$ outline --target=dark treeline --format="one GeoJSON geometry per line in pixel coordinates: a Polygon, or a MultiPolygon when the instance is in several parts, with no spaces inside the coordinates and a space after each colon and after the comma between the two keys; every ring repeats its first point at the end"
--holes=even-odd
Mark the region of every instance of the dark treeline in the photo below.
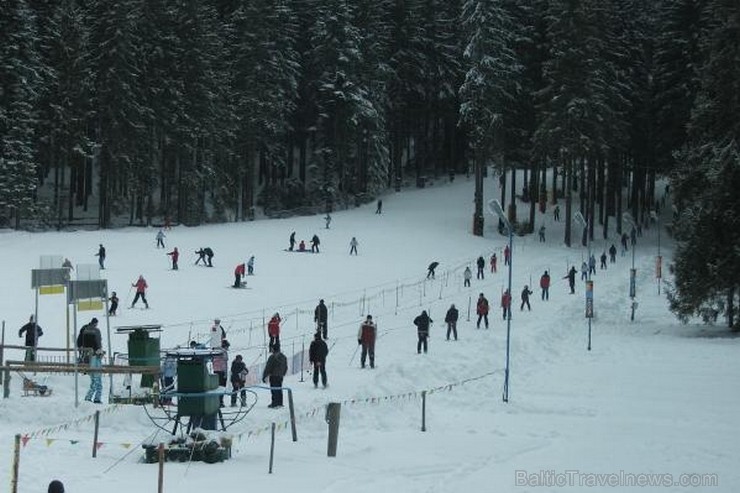
{"type": "Polygon", "coordinates": [[[4,0],[0,12],[0,223],[12,227],[68,227],[84,216],[103,229],[117,224],[188,223],[252,219],[257,206],[267,212],[291,209],[330,210],[369,201],[382,191],[471,171],[476,175],[474,234],[483,234],[483,177],[490,170],[502,186],[501,201],[521,234],[534,231],[536,212],[564,199],[565,244],[587,239],[571,222],[576,202],[588,224],[588,237],[607,237],[609,229],[621,232],[624,211],[642,225],[659,206],[655,179],[669,176],[674,184],[679,250],[674,308],[680,315],[732,313],[739,275],[726,275],[720,283],[717,272],[737,272],[737,213],[738,165],[738,4],[732,0],[166,0],[4,0]],[[686,272],[701,272],[704,285],[683,281],[686,272]],[[681,303],[680,291],[705,292],[712,292],[681,303]],[[528,203],[528,210],[516,211],[516,196],[528,203]],[[698,251],[718,259],[712,265],[698,251]]]}

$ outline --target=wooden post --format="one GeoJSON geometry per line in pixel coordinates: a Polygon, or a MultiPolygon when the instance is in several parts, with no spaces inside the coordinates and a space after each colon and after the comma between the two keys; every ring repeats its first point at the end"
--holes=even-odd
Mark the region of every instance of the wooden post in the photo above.
{"type": "Polygon", "coordinates": [[[19,466],[20,449],[21,441],[21,435],[16,433],[14,441],[14,449],[12,470],[11,487],[11,493],[18,493],[19,466]]]}
{"type": "Polygon", "coordinates": [[[8,397],[9,399],[10,391],[10,371],[11,370],[7,369],[2,373],[4,373],[3,386],[3,398],[7,399],[8,397]]]}
{"type": "Polygon", "coordinates": [[[96,409],[94,417],[94,438],[92,450],[92,458],[96,458],[97,454],[97,450],[99,427],[99,421],[100,411],[96,409]]]}
{"type": "Polygon", "coordinates": [[[424,432],[426,431],[426,422],[425,418],[426,410],[426,390],[421,391],[422,401],[422,422],[421,431],[424,432]]]}
{"type": "Polygon", "coordinates": [[[273,466],[274,452],[275,438],[275,434],[276,426],[274,422],[272,422],[271,427],[271,441],[269,461],[269,474],[272,474],[273,466]]]}
{"type": "Polygon", "coordinates": [[[295,414],[294,404],[292,390],[287,388],[288,395],[288,399],[290,418],[291,429],[292,437],[292,441],[295,442],[297,441],[297,434],[295,414]]]}
{"type": "Polygon", "coordinates": [[[158,448],[158,493],[163,493],[163,477],[165,457],[164,448],[164,444],[160,441],[158,448]]]}
{"type": "Polygon", "coordinates": [[[338,442],[338,436],[340,417],[341,403],[332,402],[327,405],[326,418],[329,428],[327,453],[328,457],[336,457],[337,446],[338,442]]]}

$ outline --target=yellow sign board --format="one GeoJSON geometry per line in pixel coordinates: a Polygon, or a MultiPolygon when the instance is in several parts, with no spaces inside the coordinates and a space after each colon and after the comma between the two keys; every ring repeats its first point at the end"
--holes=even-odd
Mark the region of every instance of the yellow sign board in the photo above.
{"type": "Polygon", "coordinates": [[[103,309],[103,301],[98,299],[88,299],[84,300],[78,300],[78,311],[95,311],[103,309]]]}
{"type": "Polygon", "coordinates": [[[43,295],[48,294],[60,294],[64,293],[64,289],[65,289],[64,285],[49,285],[47,286],[43,286],[39,287],[39,294],[43,295]]]}

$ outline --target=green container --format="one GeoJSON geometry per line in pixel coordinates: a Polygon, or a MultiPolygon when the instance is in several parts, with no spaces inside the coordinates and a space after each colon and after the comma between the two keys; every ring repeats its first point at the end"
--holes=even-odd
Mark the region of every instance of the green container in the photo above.
{"type": "MultiPolygon", "coordinates": [[[[160,340],[157,338],[152,338],[146,330],[142,329],[136,329],[129,334],[128,346],[129,362],[130,366],[160,366],[160,340]]],[[[141,382],[141,386],[151,388],[155,379],[154,375],[142,375],[141,382]]]]}
{"type": "MultiPolygon", "coordinates": [[[[188,360],[179,360],[177,367],[177,393],[203,393],[218,388],[218,376],[209,374],[207,364],[210,358],[195,358],[188,360]]],[[[182,416],[204,416],[216,414],[220,408],[219,395],[210,396],[178,397],[178,414],[182,416]]]]}

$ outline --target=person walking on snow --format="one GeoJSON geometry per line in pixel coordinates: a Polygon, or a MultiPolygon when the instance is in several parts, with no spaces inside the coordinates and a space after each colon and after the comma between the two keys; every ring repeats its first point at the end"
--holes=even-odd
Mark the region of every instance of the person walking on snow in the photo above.
{"type": "Polygon", "coordinates": [[[268,323],[267,330],[268,330],[269,342],[268,347],[271,352],[273,348],[280,345],[280,328],[281,320],[280,316],[278,312],[275,312],[268,323]]]}
{"type": "Polygon", "coordinates": [[[466,266],[466,267],[463,274],[464,280],[464,287],[470,287],[471,285],[472,272],[469,266],[466,266]]]}
{"type": "Polygon", "coordinates": [[[321,377],[322,385],[325,389],[327,385],[327,376],[325,366],[328,353],[328,348],[325,342],[321,339],[321,334],[317,331],[314,336],[314,339],[311,343],[309,349],[309,360],[313,367],[313,378],[314,388],[318,388],[319,374],[321,377]]]}
{"type": "Polygon", "coordinates": [[[547,270],[543,274],[540,279],[540,286],[542,291],[541,294],[541,298],[544,302],[544,300],[549,300],[550,275],[547,270]]]}
{"type": "Polygon", "coordinates": [[[378,199],[376,209],[375,214],[382,214],[382,209],[383,203],[381,199],[378,199]]]}
{"type": "MultiPolygon", "coordinates": [[[[81,354],[81,362],[88,363],[90,368],[98,368],[102,367],[102,358],[104,354],[102,349],[101,336],[97,318],[92,318],[90,322],[81,328],[76,342],[81,354]]],[[[84,400],[96,403],[101,403],[102,391],[102,377],[100,372],[90,372],[90,386],[84,400]]]]}
{"type": "Polygon", "coordinates": [[[435,269],[439,264],[440,263],[435,261],[435,262],[430,263],[428,267],[428,272],[426,278],[429,279],[434,279],[435,277],[435,269]]]}
{"type": "Polygon", "coordinates": [[[283,394],[282,389],[283,379],[286,374],[288,369],[287,362],[287,358],[280,351],[280,345],[277,344],[272,347],[272,353],[265,364],[262,379],[263,383],[267,382],[268,378],[272,396],[271,403],[268,408],[278,408],[283,407],[283,394]]]}
{"type": "Polygon", "coordinates": [[[325,219],[325,229],[330,229],[330,225],[332,220],[331,214],[327,213],[324,219],[325,219]]]}
{"type": "Polygon", "coordinates": [[[369,358],[369,364],[371,369],[374,368],[374,352],[377,333],[377,327],[374,322],[371,315],[367,315],[366,319],[360,326],[358,333],[358,343],[362,348],[360,362],[361,360],[361,368],[365,368],[366,358],[369,358]]]}
{"type": "Polygon", "coordinates": [[[358,254],[357,249],[358,242],[356,238],[356,237],[353,236],[350,241],[350,249],[349,254],[351,255],[354,253],[356,255],[358,254]]]}
{"type": "Polygon", "coordinates": [[[429,332],[430,324],[434,322],[428,315],[426,311],[422,311],[420,315],[415,318],[413,322],[417,329],[418,340],[417,345],[417,353],[420,354],[423,348],[424,353],[427,353],[429,332]]]}
{"type": "Polygon", "coordinates": [[[160,229],[156,235],[156,247],[159,248],[165,248],[164,239],[166,236],[162,230],[160,229]]]}
{"type": "Polygon", "coordinates": [[[600,269],[605,270],[607,269],[607,255],[605,251],[601,253],[600,260],[600,269]]]}
{"type": "Polygon", "coordinates": [[[479,256],[476,262],[477,267],[477,271],[476,278],[479,279],[484,279],[485,260],[483,256],[479,256]]]}
{"type": "Polygon", "coordinates": [[[572,266],[565,277],[562,279],[568,279],[570,290],[570,294],[574,294],[575,292],[575,279],[577,272],[575,266],[572,266]]]}
{"type": "Polygon", "coordinates": [[[99,249],[97,253],[94,255],[98,257],[98,260],[101,271],[105,269],[104,263],[105,263],[106,254],[106,250],[102,244],[99,244],[99,249]]]}
{"type": "Polygon", "coordinates": [[[179,252],[177,247],[174,247],[173,251],[167,253],[167,255],[171,256],[172,264],[172,270],[178,270],[178,266],[179,252]]]}
{"type": "Polygon", "coordinates": [[[149,307],[148,302],[146,299],[146,290],[148,287],[147,283],[143,276],[144,275],[140,275],[136,282],[132,283],[132,287],[136,287],[136,293],[133,301],[131,305],[131,309],[135,306],[138,300],[141,299],[145,305],[148,310],[149,307]]]}
{"type": "Polygon", "coordinates": [[[243,287],[241,279],[245,274],[246,270],[244,262],[236,266],[234,272],[234,276],[235,278],[233,286],[235,288],[239,288],[243,287]]]}
{"type": "Polygon", "coordinates": [[[458,341],[456,326],[459,314],[457,309],[453,303],[448,310],[445,316],[445,323],[447,324],[447,328],[446,339],[450,340],[451,332],[454,336],[454,340],[458,341]]]}
{"type": "Polygon", "coordinates": [[[476,308],[476,312],[478,316],[476,327],[478,329],[480,329],[481,320],[484,320],[485,328],[488,329],[489,327],[488,315],[489,311],[489,302],[485,297],[483,293],[480,293],[477,301],[476,308]]]}
{"type": "Polygon", "coordinates": [[[545,242],[545,227],[546,226],[542,225],[539,230],[539,241],[541,242],[545,242]]]}
{"type": "Polygon", "coordinates": [[[627,233],[623,233],[621,236],[621,245],[622,247],[621,252],[621,256],[625,256],[627,251],[628,251],[628,237],[627,233]]]}
{"type": "Polygon", "coordinates": [[[255,258],[253,254],[248,260],[247,265],[247,275],[254,275],[254,268],[255,258]]]}
{"type": "Polygon", "coordinates": [[[327,339],[328,335],[328,312],[327,308],[323,299],[320,299],[319,304],[315,308],[314,315],[314,319],[316,326],[316,331],[321,334],[324,339],[327,339]]]}
{"type": "Polygon", "coordinates": [[[594,254],[592,253],[589,258],[588,264],[589,266],[588,274],[594,274],[595,276],[596,270],[596,259],[594,254]]]}
{"type": "Polygon", "coordinates": [[[501,300],[501,304],[503,316],[503,320],[507,320],[507,317],[511,319],[511,306],[512,298],[511,294],[507,288],[502,295],[501,300]]]}
{"type": "Polygon", "coordinates": [[[311,252],[316,253],[320,253],[319,250],[320,241],[318,235],[314,234],[311,241],[311,252]]]}
{"type": "Polygon", "coordinates": [[[29,316],[29,322],[23,325],[19,330],[18,337],[23,337],[25,333],[25,341],[26,351],[24,361],[36,361],[36,348],[38,345],[38,340],[43,334],[43,330],[34,320],[34,315],[29,316]]]}
{"type": "Polygon", "coordinates": [[[498,272],[497,271],[497,258],[496,253],[493,253],[490,259],[491,272],[494,273],[498,272]]]}
{"type": "Polygon", "coordinates": [[[509,245],[506,245],[504,249],[504,258],[505,264],[503,265],[508,266],[510,263],[511,251],[509,245]]]}
{"type": "Polygon", "coordinates": [[[556,205],[553,211],[554,220],[557,222],[561,221],[560,220],[560,209],[559,205],[556,205]]]}
{"type": "Polygon", "coordinates": [[[531,307],[529,299],[529,296],[533,294],[533,292],[529,289],[528,285],[525,285],[521,293],[521,302],[520,311],[523,311],[524,306],[526,305],[528,309],[528,311],[531,311],[531,307]]]}
{"type": "Polygon", "coordinates": [[[239,393],[240,403],[243,408],[246,404],[246,390],[245,392],[246,379],[248,374],[248,370],[245,363],[244,363],[242,355],[236,355],[236,356],[230,367],[230,380],[232,385],[231,402],[230,401],[231,407],[236,407],[237,392],[239,393]]]}
{"type": "Polygon", "coordinates": [[[586,261],[583,261],[581,267],[581,280],[587,280],[588,276],[588,265],[586,261]]]}

